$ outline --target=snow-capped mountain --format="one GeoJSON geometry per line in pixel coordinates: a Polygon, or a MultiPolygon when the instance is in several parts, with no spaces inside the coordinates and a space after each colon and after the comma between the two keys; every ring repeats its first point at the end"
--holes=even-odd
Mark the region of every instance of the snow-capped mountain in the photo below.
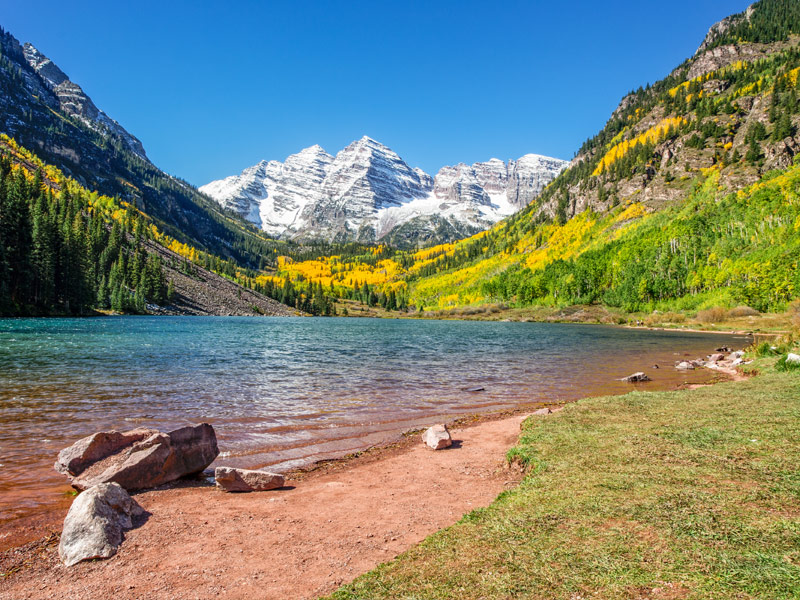
{"type": "Polygon", "coordinates": [[[287,158],[285,162],[264,161],[236,175],[204,185],[199,189],[226,207],[234,210],[273,236],[299,239],[354,240],[366,242],[394,238],[401,229],[400,241],[410,243],[458,237],[483,229],[524,207],[566,166],[567,161],[530,154],[506,163],[498,159],[472,165],[459,164],[442,168],[434,178],[419,169],[410,167],[391,149],[366,136],[332,156],[316,145],[287,158]]]}
{"type": "Polygon", "coordinates": [[[78,84],[72,82],[58,66],[31,44],[26,42],[23,47],[24,58],[58,99],[60,109],[69,116],[76,118],[87,126],[103,135],[114,135],[120,137],[133,152],[143,159],[148,160],[145,151],[140,141],[128,132],[116,121],[112,119],[99,109],[78,84]]]}

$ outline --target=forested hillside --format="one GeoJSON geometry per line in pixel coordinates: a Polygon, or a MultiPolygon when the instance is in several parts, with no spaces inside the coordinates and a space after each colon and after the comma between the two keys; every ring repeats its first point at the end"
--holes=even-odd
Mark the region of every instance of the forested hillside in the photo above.
{"type": "Polygon", "coordinates": [[[601,303],[631,311],[677,308],[688,310],[745,304],[759,310],[781,310],[799,293],[800,211],[798,204],[800,121],[800,4],[790,0],[762,0],[740,15],[734,15],[714,26],[696,54],[664,79],[626,95],[603,129],[584,144],[567,170],[552,183],[535,203],[487,232],[462,241],[411,253],[383,250],[359,257],[328,256],[305,262],[285,260],[277,265],[281,276],[295,282],[321,283],[343,297],[364,297],[364,285],[386,304],[391,293],[405,305],[440,309],[497,302],[521,306],[540,304],[558,306],[579,303],[601,303]]]}
{"type": "Polygon", "coordinates": [[[130,204],[87,190],[52,166],[45,165],[35,156],[5,136],[0,136],[0,315],[82,315],[104,310],[127,313],[228,314],[295,314],[289,310],[234,282],[247,285],[252,281],[229,260],[223,260],[182,243],[161,232],[150,217],[130,204]],[[201,267],[200,263],[228,278],[216,276],[201,267]]]}

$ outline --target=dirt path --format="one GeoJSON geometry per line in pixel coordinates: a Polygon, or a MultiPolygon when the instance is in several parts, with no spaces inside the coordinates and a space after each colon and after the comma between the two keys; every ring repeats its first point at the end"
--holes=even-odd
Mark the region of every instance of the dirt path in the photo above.
{"type": "Polygon", "coordinates": [[[504,452],[516,442],[523,416],[514,416],[452,431],[455,447],[435,453],[418,444],[365,461],[287,482],[289,489],[253,494],[225,494],[210,487],[185,487],[139,494],[135,498],[151,515],[144,525],[129,532],[118,555],[109,560],[80,564],[68,570],[57,559],[57,539],[5,553],[0,560],[0,574],[28,562],[0,584],[0,599],[71,598],[159,599],[232,598],[236,599],[313,598],[325,593],[405,551],[434,532],[453,523],[470,510],[490,504],[500,492],[515,485],[521,476],[505,467],[504,452]]]}

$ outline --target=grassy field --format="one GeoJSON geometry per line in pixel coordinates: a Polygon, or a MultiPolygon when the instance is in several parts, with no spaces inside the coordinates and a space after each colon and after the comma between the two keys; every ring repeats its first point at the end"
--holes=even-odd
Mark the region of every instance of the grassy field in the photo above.
{"type": "Polygon", "coordinates": [[[617,599],[737,598],[800,599],[800,371],[775,372],[775,357],[757,361],[756,366],[764,374],[741,382],[676,392],[633,392],[625,396],[590,399],[568,406],[558,414],[527,419],[518,445],[509,452],[509,459],[530,469],[518,488],[502,494],[490,507],[471,512],[458,523],[334,593],[333,599],[526,598],[581,600],[592,598],[617,599]]]}

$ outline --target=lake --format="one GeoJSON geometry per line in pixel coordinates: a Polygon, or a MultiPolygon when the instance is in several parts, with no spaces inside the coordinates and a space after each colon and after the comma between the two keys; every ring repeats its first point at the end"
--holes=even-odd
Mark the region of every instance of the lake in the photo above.
{"type": "Polygon", "coordinates": [[[707,355],[722,344],[742,349],[749,341],[743,336],[641,330],[591,325],[413,320],[181,317],[111,317],[85,319],[0,319],[0,523],[49,507],[70,488],[51,467],[59,450],[95,431],[145,426],[166,430],[190,423],[210,422],[217,432],[221,454],[215,464],[286,470],[323,458],[331,458],[396,438],[400,432],[445,418],[541,402],[568,401],[592,395],[625,392],[634,386],[616,380],[634,371],[645,370],[654,380],[638,389],[663,389],[712,379],[710,371],[677,372],[673,361],[707,355]]]}

